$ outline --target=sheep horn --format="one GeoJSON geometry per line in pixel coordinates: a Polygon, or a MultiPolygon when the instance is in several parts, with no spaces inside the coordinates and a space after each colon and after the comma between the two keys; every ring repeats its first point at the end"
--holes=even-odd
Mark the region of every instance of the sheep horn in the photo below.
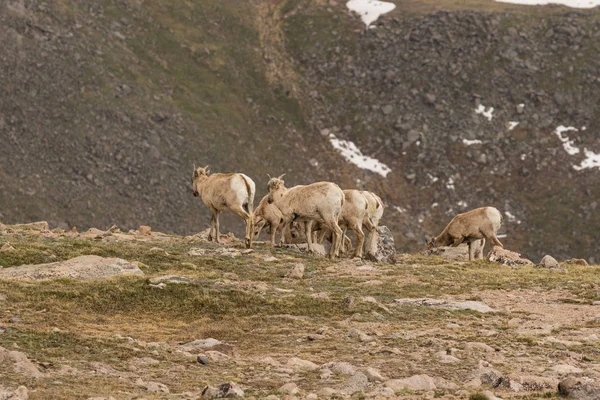
{"type": "Polygon", "coordinates": [[[278,179],[282,179],[286,174],[286,173],[283,174],[278,177],[278,179]]]}

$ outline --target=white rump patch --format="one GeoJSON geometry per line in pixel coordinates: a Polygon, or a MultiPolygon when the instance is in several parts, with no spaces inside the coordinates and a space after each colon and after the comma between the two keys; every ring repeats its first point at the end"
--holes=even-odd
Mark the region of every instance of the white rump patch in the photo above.
{"type": "Polygon", "coordinates": [[[362,169],[366,169],[379,174],[385,178],[391,170],[390,168],[376,159],[362,154],[362,153],[353,142],[336,138],[333,134],[330,134],[329,138],[332,145],[336,150],[338,150],[345,159],[362,169]]]}
{"type": "Polygon", "coordinates": [[[490,121],[491,121],[493,117],[493,113],[494,109],[493,107],[490,107],[486,110],[485,106],[484,106],[480,104],[478,108],[475,109],[475,113],[480,114],[481,114],[485,117],[490,121]]]}
{"type": "Polygon", "coordinates": [[[371,23],[377,20],[380,16],[391,11],[396,8],[396,4],[389,2],[385,2],[374,0],[351,0],[346,3],[346,5],[350,10],[355,12],[360,15],[361,18],[368,28],[371,23]]]}
{"type": "Polygon", "coordinates": [[[495,0],[498,2],[517,4],[526,5],[540,5],[557,4],[562,5],[573,8],[593,8],[600,5],[600,0],[495,0]]]}

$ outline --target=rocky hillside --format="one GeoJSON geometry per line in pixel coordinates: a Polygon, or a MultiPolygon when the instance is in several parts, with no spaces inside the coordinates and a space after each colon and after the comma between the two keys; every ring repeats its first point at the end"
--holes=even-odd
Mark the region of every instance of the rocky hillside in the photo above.
{"type": "Polygon", "coordinates": [[[187,399],[243,398],[259,400],[372,399],[517,400],[541,398],[589,400],[600,396],[600,337],[598,266],[564,262],[559,265],[508,267],[492,261],[458,262],[435,256],[399,254],[394,264],[345,259],[333,262],[288,248],[271,248],[261,241],[251,250],[231,234],[223,235],[223,246],[207,242],[205,233],[185,237],[157,232],[146,226],[126,233],[114,227],[106,231],[94,228],[85,232],[49,230],[46,222],[19,226],[0,226],[0,398],[16,400],[55,399],[187,399]]]}
{"type": "MultiPolygon", "coordinates": [[[[369,29],[339,1],[324,1],[216,2],[130,1],[32,0],[10,0],[0,5],[0,42],[2,49],[0,100],[0,221],[11,222],[51,218],[51,224],[65,228],[94,226],[132,228],[144,222],[167,232],[194,233],[208,225],[207,211],[190,195],[189,178],[192,164],[211,164],[214,171],[242,170],[254,178],[262,196],[266,175],[287,172],[288,184],[298,184],[326,178],[346,187],[361,187],[379,192],[388,206],[384,218],[401,250],[419,249],[427,236],[438,233],[454,214],[481,205],[494,205],[505,213],[504,243],[536,260],[549,250],[558,257],[599,258],[596,250],[600,244],[598,204],[600,168],[592,160],[600,153],[598,104],[600,100],[600,13],[596,10],[575,11],[561,7],[523,7],[474,0],[458,7],[454,2],[403,2],[369,29]],[[353,143],[364,153],[392,169],[385,177],[348,163],[332,146],[330,135],[353,143]],[[574,128],[555,132],[561,126],[574,128]]],[[[232,216],[223,224],[231,230],[242,226],[232,216]]]]}

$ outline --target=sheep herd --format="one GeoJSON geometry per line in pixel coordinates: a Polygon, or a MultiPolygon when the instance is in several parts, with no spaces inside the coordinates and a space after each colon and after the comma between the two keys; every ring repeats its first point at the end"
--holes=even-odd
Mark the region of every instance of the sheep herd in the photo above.
{"type": "MultiPolygon", "coordinates": [[[[377,195],[371,192],[359,190],[343,190],[336,184],[329,182],[319,182],[287,188],[282,175],[276,178],[270,178],[267,185],[268,193],[259,203],[258,207],[254,211],[255,184],[253,180],[243,173],[210,173],[208,166],[201,168],[194,167],[191,181],[194,196],[201,196],[203,202],[211,210],[212,214],[208,240],[218,243],[220,239],[219,224],[219,216],[221,212],[229,210],[243,218],[246,224],[245,243],[247,248],[252,247],[253,238],[265,227],[270,234],[271,245],[275,245],[275,235],[278,230],[281,234],[281,243],[288,237],[292,224],[303,226],[309,253],[314,251],[313,241],[321,242],[331,234],[331,246],[328,257],[332,259],[339,257],[348,240],[345,236],[346,228],[355,232],[357,242],[353,253],[353,257],[362,257],[365,243],[370,246],[384,210],[383,202],[377,195]],[[368,231],[366,239],[363,227],[368,231]]],[[[469,260],[481,256],[485,239],[489,239],[493,245],[502,246],[495,235],[503,220],[499,211],[492,207],[483,207],[456,216],[446,227],[439,236],[432,238],[428,245],[429,248],[441,246],[457,246],[462,243],[469,243],[469,260]]]]}

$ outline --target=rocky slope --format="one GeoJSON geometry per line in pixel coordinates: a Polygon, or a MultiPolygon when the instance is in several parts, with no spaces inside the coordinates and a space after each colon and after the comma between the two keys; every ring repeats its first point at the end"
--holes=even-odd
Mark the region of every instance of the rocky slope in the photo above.
{"type": "MultiPolygon", "coordinates": [[[[461,9],[451,2],[404,2],[368,30],[340,1],[198,2],[174,5],[169,1],[60,1],[10,0],[0,5],[1,80],[9,84],[0,86],[0,218],[4,223],[52,217],[51,225],[86,227],[86,223],[107,228],[114,223],[128,229],[145,222],[168,232],[190,233],[208,225],[206,210],[190,195],[189,178],[192,163],[211,164],[214,171],[242,170],[254,178],[262,196],[266,174],[287,172],[290,185],[322,179],[334,180],[344,187],[362,187],[381,193],[388,207],[384,218],[394,233],[399,249],[418,249],[427,235],[436,234],[455,213],[485,204],[505,211],[505,243],[537,261],[550,248],[557,257],[596,257],[600,239],[598,228],[599,168],[577,169],[588,153],[600,153],[598,104],[600,90],[600,15],[597,10],[575,11],[564,8],[527,8],[474,1],[461,9]],[[393,170],[386,178],[348,163],[331,147],[330,134],[355,143],[362,152],[383,162],[393,170]],[[554,133],[561,124],[579,130],[554,133]],[[567,144],[580,151],[572,155],[565,150],[567,144]]],[[[241,225],[231,216],[224,225],[231,229],[241,225]]]]}

